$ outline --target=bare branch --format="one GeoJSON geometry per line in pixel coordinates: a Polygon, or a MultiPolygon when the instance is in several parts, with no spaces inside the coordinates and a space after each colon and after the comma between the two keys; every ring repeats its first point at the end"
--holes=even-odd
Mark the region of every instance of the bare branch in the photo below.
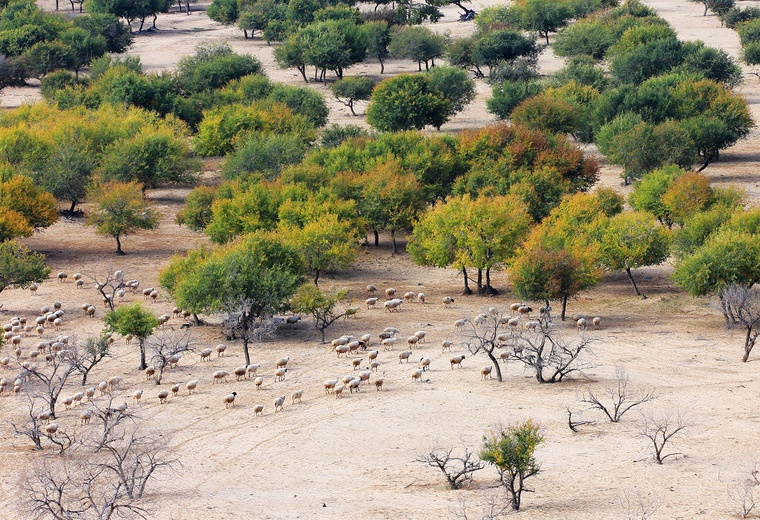
{"type": "Polygon", "coordinates": [[[611,422],[619,422],[623,415],[628,411],[637,406],[656,399],[657,394],[654,389],[645,387],[635,388],[629,388],[629,377],[624,367],[620,366],[616,368],[616,382],[610,385],[605,385],[604,392],[611,402],[609,404],[605,404],[589,389],[580,401],[591,405],[591,407],[602,411],[611,422]]]}
{"type": "Polygon", "coordinates": [[[443,449],[436,446],[427,453],[417,458],[416,461],[438,469],[443,473],[451,489],[460,489],[466,482],[468,490],[472,480],[472,476],[474,472],[484,468],[484,463],[477,458],[477,454],[473,452],[463,443],[464,454],[458,457],[452,456],[453,448],[443,449]]]}
{"type": "Polygon", "coordinates": [[[720,298],[720,303],[726,318],[727,327],[733,324],[740,324],[746,330],[744,350],[742,361],[746,363],[751,352],[755,345],[758,335],[760,335],[760,300],[760,291],[735,285],[721,289],[720,298]]]}
{"type": "Polygon", "coordinates": [[[179,332],[164,329],[160,329],[159,332],[151,336],[146,343],[148,350],[151,354],[151,362],[156,371],[155,380],[157,385],[160,385],[165,370],[176,367],[183,353],[195,350],[190,329],[183,329],[179,332]]]}
{"type": "Polygon", "coordinates": [[[626,520],[646,520],[652,517],[660,506],[661,502],[658,496],[644,496],[638,489],[635,494],[625,491],[621,494],[620,503],[624,510],[626,520]]]}
{"type": "Polygon", "coordinates": [[[642,414],[642,418],[640,424],[640,434],[650,441],[653,451],[654,458],[657,463],[661,464],[669,457],[675,456],[681,454],[676,452],[672,453],[665,453],[665,449],[675,437],[683,435],[690,425],[682,411],[675,411],[666,415],[642,414]]]}

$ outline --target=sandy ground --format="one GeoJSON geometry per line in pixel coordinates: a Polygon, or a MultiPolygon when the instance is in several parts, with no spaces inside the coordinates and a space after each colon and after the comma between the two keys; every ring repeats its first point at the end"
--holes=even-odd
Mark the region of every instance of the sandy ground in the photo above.
{"type": "MultiPolygon", "coordinates": [[[[400,364],[394,351],[380,353],[379,376],[385,377],[386,389],[382,394],[369,387],[340,400],[323,394],[322,381],[352,373],[350,360],[339,359],[315,337],[308,321],[253,349],[253,361],[261,364],[266,383],[258,392],[251,381],[211,385],[211,372],[244,364],[240,345],[231,345],[226,356],[201,364],[197,353],[185,356],[178,368],[165,375],[163,386],[200,378],[199,392],[158,405],[158,388],[137,371],[137,349],[118,340],[112,357],[97,367],[91,376],[92,384],[118,373],[126,381],[115,402],[129,402],[135,388],[146,390],[142,404],[130,405],[149,427],[171,436],[172,454],[183,466],[159,479],[151,489],[152,517],[176,519],[271,518],[331,519],[340,517],[436,519],[451,518],[463,499],[469,504],[470,518],[480,518],[479,503],[497,477],[491,467],[477,474],[475,490],[447,491],[438,472],[414,461],[432,446],[478,445],[490,425],[532,418],[542,425],[546,441],[537,452],[543,469],[524,498],[524,518],[624,519],[639,503],[659,505],[652,519],[733,518],[738,510],[730,495],[743,468],[758,454],[760,425],[756,355],[748,364],[740,363],[743,334],[722,329],[722,319],[707,301],[688,298],[673,287],[667,277],[671,268],[642,269],[636,275],[647,300],[635,298],[624,276],[610,275],[597,287],[570,303],[569,312],[602,317],[602,329],[587,332],[594,345],[584,377],[553,385],[540,385],[516,363],[504,367],[505,382],[481,381],[479,369],[489,363],[484,357],[466,358],[462,369],[452,370],[438,346],[443,339],[456,340],[455,352],[464,352],[463,335],[454,331],[453,320],[476,315],[491,305],[504,309],[512,301],[505,273],[495,273],[493,282],[504,294],[491,299],[459,296],[462,283],[456,272],[415,267],[405,254],[392,256],[385,236],[380,248],[369,247],[352,270],[327,277],[322,284],[349,287],[356,302],[362,302],[366,284],[427,293],[429,305],[406,304],[397,315],[363,308],[356,319],[338,322],[327,332],[330,339],[345,334],[379,333],[386,325],[400,328],[402,339],[422,328],[429,332],[428,341],[415,351],[415,360],[428,355],[434,361],[422,384],[411,382],[412,364],[400,364]],[[616,366],[625,365],[634,384],[655,386],[661,398],[641,410],[660,414],[682,409],[693,425],[673,449],[684,454],[659,465],[653,464],[634,410],[619,424],[609,424],[588,410],[581,414],[598,422],[573,435],[567,427],[565,408],[584,411],[578,395],[612,381],[616,366]],[[273,414],[273,399],[304,388],[304,401],[273,414]],[[287,355],[291,360],[285,382],[274,383],[274,360],[287,355]],[[236,390],[238,407],[226,411],[221,398],[236,390]],[[252,407],[259,402],[266,406],[264,417],[253,417],[252,407]],[[440,304],[446,294],[457,298],[449,309],[440,304]]],[[[207,240],[173,222],[190,188],[154,190],[148,195],[162,214],[161,228],[125,240],[126,257],[114,256],[114,244],[76,221],[63,221],[25,241],[48,255],[54,271],[100,273],[120,268],[146,286],[157,285],[157,271],[171,257],[207,240]]],[[[275,80],[300,84],[296,72],[277,69],[270,48],[258,40],[243,40],[241,32],[210,22],[201,12],[160,16],[158,32],[138,36],[132,52],[140,55],[147,71],[169,68],[199,42],[226,41],[236,50],[255,53],[275,80]]],[[[79,317],[82,302],[100,302],[90,282],[81,290],[51,279],[33,296],[19,289],[0,294],[1,314],[35,316],[41,306],[60,299],[67,312],[63,333],[81,338],[100,331],[102,322],[79,317]]],[[[51,455],[32,452],[23,438],[13,436],[8,422],[23,410],[20,397],[1,397],[0,428],[6,444],[0,462],[0,519],[25,518],[18,510],[17,482],[29,469],[31,462],[51,455]]],[[[738,37],[712,17],[702,17],[700,6],[672,0],[649,1],[685,39],[700,38],[735,55],[739,52],[738,37]]],[[[733,182],[746,188],[753,201],[759,198],[757,175],[757,130],[705,171],[715,182],[733,182]]],[[[489,89],[481,83],[477,101],[443,128],[450,131],[487,124],[491,118],[484,108],[489,89]]],[[[199,349],[224,341],[217,327],[200,327],[193,330],[199,349]]],[[[758,83],[750,74],[741,89],[758,118],[758,83]]],[[[18,89],[3,94],[5,106],[36,98],[34,89],[18,89]]],[[[61,411],[61,428],[80,433],[79,410],[61,411]]],[[[331,102],[331,119],[342,124],[359,122],[341,105],[331,102]]],[[[473,25],[444,20],[435,29],[464,35],[473,25]]],[[[600,184],[620,188],[619,170],[605,166],[600,184]]],[[[156,304],[147,304],[159,315],[173,308],[163,293],[156,304]]],[[[378,74],[378,65],[371,63],[353,68],[351,74],[378,74]]],[[[386,67],[389,73],[415,70],[409,63],[393,62],[386,67]]],[[[559,59],[542,57],[543,71],[561,67],[559,59]]],[[[571,338],[579,334],[568,323],[561,328],[571,338]]],[[[34,348],[37,338],[23,339],[24,349],[34,348]]],[[[445,20],[455,20],[456,9],[447,7],[445,20]]],[[[64,396],[80,389],[74,381],[64,396]]]]}

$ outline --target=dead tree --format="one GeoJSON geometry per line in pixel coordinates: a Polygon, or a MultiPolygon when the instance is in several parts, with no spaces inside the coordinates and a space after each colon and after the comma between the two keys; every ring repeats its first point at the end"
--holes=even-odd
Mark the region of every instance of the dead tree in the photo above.
{"type": "Polygon", "coordinates": [[[612,422],[619,422],[623,415],[634,407],[656,399],[657,395],[654,389],[645,387],[635,388],[629,388],[629,377],[624,367],[620,366],[616,368],[616,382],[610,385],[605,385],[604,389],[604,393],[610,399],[610,404],[604,404],[598,396],[594,394],[592,390],[588,390],[581,400],[581,401],[602,412],[612,422]]]}
{"type": "Polygon", "coordinates": [[[102,335],[96,338],[92,337],[87,339],[81,348],[73,341],[70,350],[71,360],[78,372],[82,374],[82,386],[87,385],[87,378],[91,370],[104,359],[110,356],[110,346],[105,335],[102,335]]]}
{"type": "Polygon", "coordinates": [[[760,335],[760,301],[760,291],[754,289],[750,289],[736,285],[731,285],[721,290],[720,298],[722,307],[728,309],[735,323],[740,324],[746,331],[744,349],[743,362],[747,362],[750,354],[755,345],[758,335],[760,335]]]}
{"type": "Polygon", "coordinates": [[[84,441],[87,446],[95,453],[102,449],[116,438],[120,437],[126,426],[135,423],[135,416],[125,406],[117,407],[113,407],[113,399],[111,396],[106,403],[102,404],[93,403],[93,416],[91,421],[98,424],[98,428],[93,428],[90,438],[84,441]]]}
{"type": "Polygon", "coordinates": [[[637,491],[634,496],[632,493],[626,491],[622,493],[620,500],[621,505],[625,511],[625,518],[628,520],[647,520],[655,514],[661,503],[658,496],[645,496],[637,491]]]}
{"type": "Polygon", "coordinates": [[[756,461],[755,461],[746,473],[741,476],[739,480],[730,485],[728,490],[731,497],[739,508],[739,513],[742,518],[748,518],[757,507],[759,499],[758,494],[760,490],[760,470],[756,461]]]}
{"type": "Polygon", "coordinates": [[[43,435],[41,427],[41,421],[39,418],[41,406],[38,407],[39,399],[32,395],[27,394],[28,402],[28,418],[25,419],[23,424],[10,421],[15,434],[28,437],[34,444],[34,449],[39,450],[43,449],[42,442],[43,435]]]}
{"type": "Polygon", "coordinates": [[[566,408],[568,419],[568,427],[573,433],[577,433],[579,430],[578,428],[581,426],[595,424],[596,421],[588,420],[573,420],[573,412],[568,408],[566,408]]]}
{"type": "Polygon", "coordinates": [[[484,468],[484,463],[477,458],[477,454],[469,450],[467,446],[463,444],[464,453],[458,457],[452,456],[453,448],[441,449],[436,446],[427,453],[416,459],[416,461],[438,469],[444,474],[449,486],[453,490],[459,489],[466,483],[468,490],[472,481],[473,473],[484,468]]]}
{"type": "Polygon", "coordinates": [[[503,345],[499,338],[503,333],[499,326],[502,321],[502,313],[484,313],[467,322],[469,328],[466,333],[466,343],[470,352],[474,355],[481,352],[486,354],[495,368],[498,381],[502,383],[503,379],[501,371],[501,367],[496,356],[496,349],[503,345]]]}
{"type": "Polygon", "coordinates": [[[681,455],[677,452],[669,453],[665,453],[666,446],[669,446],[674,438],[684,434],[686,429],[690,426],[682,412],[678,411],[666,415],[642,414],[640,425],[640,434],[651,442],[654,459],[657,464],[663,464],[664,460],[671,456],[681,455]]]}
{"type": "Polygon", "coordinates": [[[41,368],[32,365],[22,373],[32,387],[32,391],[46,402],[48,406],[51,418],[55,419],[55,409],[58,398],[69,377],[77,370],[76,366],[72,360],[70,351],[62,350],[56,353],[49,368],[49,372],[45,371],[41,368]]]}
{"type": "Polygon", "coordinates": [[[510,499],[505,494],[504,489],[488,489],[480,496],[481,500],[473,506],[469,501],[467,495],[461,495],[459,498],[459,508],[452,511],[453,515],[456,520],[494,520],[505,517],[510,513],[511,509],[510,499]]]}
{"type": "Polygon", "coordinates": [[[582,374],[584,369],[589,367],[583,356],[590,351],[590,340],[584,336],[574,339],[566,339],[554,325],[548,313],[542,313],[539,319],[532,322],[528,328],[523,322],[515,327],[510,327],[510,337],[501,345],[506,351],[506,359],[519,361],[535,374],[536,380],[540,383],[552,383],[559,382],[569,375],[577,372],[582,374]]]}
{"type": "Polygon", "coordinates": [[[156,370],[155,379],[156,384],[160,385],[165,370],[169,368],[174,364],[175,356],[179,356],[183,353],[194,350],[191,341],[191,333],[189,329],[184,329],[179,332],[161,330],[149,338],[147,344],[148,350],[151,354],[151,362],[156,370]]]}
{"type": "Polygon", "coordinates": [[[115,299],[119,290],[125,290],[129,288],[128,281],[125,277],[123,270],[108,269],[101,273],[85,273],[85,275],[93,281],[97,290],[101,295],[105,304],[109,306],[110,310],[113,311],[115,307],[115,299]]]}

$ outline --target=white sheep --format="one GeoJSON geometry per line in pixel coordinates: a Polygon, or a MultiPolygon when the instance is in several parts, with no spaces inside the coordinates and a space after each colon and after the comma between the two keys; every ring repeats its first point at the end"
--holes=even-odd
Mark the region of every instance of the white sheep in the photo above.
{"type": "Polygon", "coordinates": [[[345,354],[347,356],[351,349],[346,345],[339,345],[334,348],[334,351],[337,353],[337,357],[340,357],[341,354],[345,354]]]}
{"type": "Polygon", "coordinates": [[[237,394],[236,392],[232,392],[232,393],[227,395],[224,399],[225,407],[227,408],[234,407],[235,405],[235,399],[237,394]]]}
{"type": "Polygon", "coordinates": [[[71,396],[67,396],[63,398],[62,402],[67,410],[70,409],[70,408],[73,403],[73,397],[71,396]]]}
{"type": "Polygon", "coordinates": [[[91,410],[87,410],[80,415],[80,424],[82,425],[89,424],[90,421],[93,415],[93,411],[91,410]]]}
{"type": "Polygon", "coordinates": [[[455,355],[457,356],[452,356],[450,359],[450,363],[452,370],[455,365],[458,365],[461,369],[461,364],[464,359],[465,359],[465,355],[455,355]]]}
{"type": "Polygon", "coordinates": [[[350,340],[346,336],[339,338],[331,341],[331,345],[334,347],[346,345],[348,344],[350,340]]]}
{"type": "Polygon", "coordinates": [[[408,361],[412,353],[411,349],[406,351],[403,351],[398,354],[399,362],[400,363],[403,361],[409,362],[408,361]]]}
{"type": "Polygon", "coordinates": [[[467,322],[467,319],[459,319],[455,321],[454,324],[455,329],[463,329],[465,326],[467,322]]]}
{"type": "Polygon", "coordinates": [[[94,397],[96,393],[96,387],[91,387],[86,390],[85,391],[85,395],[90,402],[94,397]]]}
{"type": "Polygon", "coordinates": [[[286,367],[289,361],[289,356],[285,356],[287,357],[280,358],[276,363],[276,368],[282,368],[286,367]]]}
{"type": "Polygon", "coordinates": [[[227,346],[223,344],[218,344],[215,349],[217,353],[218,358],[219,357],[223,356],[227,348],[227,346]]]}
{"type": "Polygon", "coordinates": [[[98,388],[102,396],[109,392],[109,386],[107,382],[106,381],[102,381],[102,382],[98,384],[98,388]]]}
{"type": "Polygon", "coordinates": [[[536,331],[539,329],[540,325],[539,321],[532,320],[531,321],[527,321],[525,324],[525,329],[528,330],[536,331]]]}
{"type": "Polygon", "coordinates": [[[341,398],[342,396],[343,390],[345,389],[345,385],[339,385],[334,388],[333,393],[335,394],[336,398],[341,398]]]}
{"type": "Polygon", "coordinates": [[[260,364],[249,364],[246,368],[246,377],[250,377],[251,375],[255,376],[257,372],[257,371],[260,367],[260,364]]]}
{"type": "Polygon", "coordinates": [[[447,351],[450,352],[453,345],[453,341],[449,340],[442,340],[441,343],[441,349],[442,353],[447,351]]]}
{"type": "Polygon", "coordinates": [[[453,303],[455,302],[454,298],[447,296],[442,299],[444,305],[448,306],[453,303]]]}
{"type": "Polygon", "coordinates": [[[275,381],[284,381],[286,373],[287,373],[287,368],[280,368],[275,371],[275,381]]]}
{"type": "Polygon", "coordinates": [[[592,319],[592,323],[595,329],[598,329],[600,326],[601,322],[601,318],[599,317],[595,317],[592,319]]]}
{"type": "Polygon", "coordinates": [[[416,297],[416,293],[415,293],[411,291],[407,291],[403,296],[404,301],[408,303],[409,303],[413,302],[416,297]]]}
{"type": "Polygon", "coordinates": [[[383,345],[385,350],[389,350],[398,342],[398,338],[392,338],[394,337],[382,340],[381,344],[383,345]]]}
{"type": "Polygon", "coordinates": [[[424,370],[421,368],[416,368],[411,374],[411,375],[413,382],[421,382],[421,377],[423,374],[424,370]]]}
{"type": "Polygon", "coordinates": [[[483,380],[487,379],[486,378],[490,379],[491,378],[492,366],[485,366],[481,368],[480,372],[483,380]]]}
{"type": "Polygon", "coordinates": [[[415,335],[416,336],[411,336],[407,339],[407,343],[410,348],[413,348],[419,342],[419,338],[415,335]]]}
{"type": "Polygon", "coordinates": [[[366,290],[369,297],[370,296],[374,295],[377,290],[377,286],[371,284],[366,286],[366,290]]]}
{"type": "Polygon", "coordinates": [[[377,378],[374,382],[377,391],[378,391],[382,390],[384,382],[384,379],[382,378],[377,378]]]}
{"type": "Polygon", "coordinates": [[[160,404],[164,404],[168,398],[169,396],[169,391],[167,390],[161,390],[158,394],[158,396],[160,404]]]}
{"type": "Polygon", "coordinates": [[[47,434],[52,436],[54,434],[58,431],[59,427],[58,423],[51,423],[46,426],[45,430],[47,434]]]}
{"type": "Polygon", "coordinates": [[[385,291],[386,297],[389,299],[393,298],[396,292],[396,289],[392,287],[385,289],[385,291]]]}
{"type": "Polygon", "coordinates": [[[300,404],[304,391],[302,390],[296,390],[298,391],[294,391],[291,395],[291,404],[295,404],[297,400],[300,404]]]}
{"type": "Polygon", "coordinates": [[[295,325],[297,326],[298,322],[301,320],[301,316],[288,316],[286,319],[286,323],[288,326],[295,325]]]}
{"type": "Polygon", "coordinates": [[[229,372],[228,372],[224,370],[218,370],[213,373],[213,384],[221,383],[222,381],[226,382],[229,375],[229,372]]]}
{"type": "Polygon", "coordinates": [[[369,365],[369,369],[376,372],[380,365],[380,363],[376,362],[371,362],[369,365]]]}
{"type": "Polygon", "coordinates": [[[369,380],[371,376],[371,371],[369,370],[365,370],[359,373],[359,377],[360,381],[366,381],[368,385],[369,384],[369,380]]]}
{"type": "Polygon", "coordinates": [[[576,322],[577,329],[580,331],[581,330],[585,330],[587,327],[587,322],[585,318],[579,318],[576,322]]]}
{"type": "Polygon", "coordinates": [[[256,404],[258,405],[254,405],[253,409],[254,413],[255,416],[259,415],[263,415],[264,405],[262,404],[256,404]]]}
{"type": "Polygon", "coordinates": [[[200,360],[203,361],[211,361],[211,355],[213,351],[209,348],[205,348],[207,349],[203,349],[200,353],[200,360]]]}
{"type": "Polygon", "coordinates": [[[185,386],[188,391],[188,394],[192,394],[197,388],[198,384],[198,380],[192,380],[187,382],[185,386]]]}
{"type": "Polygon", "coordinates": [[[67,273],[62,271],[63,272],[59,272],[57,276],[59,283],[61,283],[65,282],[68,277],[67,273]]]}
{"type": "Polygon", "coordinates": [[[275,399],[274,404],[274,408],[276,413],[279,409],[281,411],[283,408],[285,400],[285,396],[284,395],[275,399]]]}
{"type": "Polygon", "coordinates": [[[367,352],[368,358],[370,361],[374,361],[378,356],[380,351],[374,350],[371,351],[367,352]]]}
{"type": "Polygon", "coordinates": [[[377,302],[378,302],[378,298],[376,297],[371,297],[373,298],[368,298],[365,300],[365,304],[366,304],[368,309],[370,308],[374,308],[377,302]]]}
{"type": "Polygon", "coordinates": [[[263,384],[264,380],[263,377],[259,376],[254,379],[254,385],[256,386],[257,390],[259,390],[263,384]]]}
{"type": "Polygon", "coordinates": [[[138,389],[133,392],[133,399],[135,402],[139,402],[142,397],[143,393],[144,393],[142,389],[138,389]]]}
{"type": "Polygon", "coordinates": [[[418,302],[421,304],[425,304],[426,302],[426,297],[424,293],[420,292],[417,296],[418,302]]]}
{"type": "Polygon", "coordinates": [[[324,381],[324,386],[325,394],[329,394],[329,393],[333,392],[338,382],[338,380],[332,379],[324,381]]]}
{"type": "Polygon", "coordinates": [[[146,380],[150,380],[151,379],[155,376],[156,372],[156,370],[154,366],[150,366],[145,369],[146,380]]]}
{"type": "Polygon", "coordinates": [[[419,339],[419,343],[425,343],[426,341],[427,333],[428,335],[427,331],[421,330],[417,330],[414,335],[419,339]]]}
{"type": "Polygon", "coordinates": [[[351,394],[355,389],[358,393],[360,390],[360,385],[362,381],[360,378],[355,378],[348,384],[350,392],[351,394]]]}
{"type": "Polygon", "coordinates": [[[247,370],[247,366],[243,365],[243,366],[236,367],[233,372],[236,378],[236,381],[240,381],[241,379],[245,378],[247,370]]]}
{"type": "Polygon", "coordinates": [[[361,363],[364,360],[361,358],[357,359],[352,360],[352,366],[354,370],[358,369],[360,367],[361,363]]]}
{"type": "Polygon", "coordinates": [[[371,334],[363,334],[360,339],[364,344],[364,348],[368,347],[371,339],[371,334]]]}
{"type": "Polygon", "coordinates": [[[356,376],[352,375],[345,375],[341,380],[343,384],[348,384],[355,379],[357,379],[356,376]]]}
{"type": "Polygon", "coordinates": [[[180,389],[180,384],[176,383],[178,384],[174,384],[171,388],[172,394],[175,398],[178,394],[180,389]]]}
{"type": "Polygon", "coordinates": [[[487,319],[487,315],[483,314],[480,314],[473,319],[473,323],[476,325],[482,325],[486,323],[487,319]]]}

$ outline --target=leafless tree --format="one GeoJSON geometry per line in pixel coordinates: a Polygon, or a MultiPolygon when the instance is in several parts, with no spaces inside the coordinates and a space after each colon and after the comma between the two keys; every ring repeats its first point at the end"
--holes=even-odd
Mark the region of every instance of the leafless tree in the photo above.
{"type": "Polygon", "coordinates": [[[231,340],[239,339],[242,341],[246,365],[250,364],[249,343],[258,343],[265,339],[273,337],[280,324],[270,316],[258,316],[252,311],[258,304],[255,300],[244,298],[239,298],[224,305],[227,310],[223,324],[224,329],[231,340]]]}
{"type": "Polygon", "coordinates": [[[644,496],[638,489],[635,494],[627,491],[623,492],[620,499],[620,503],[624,510],[626,520],[647,520],[655,514],[661,503],[659,497],[655,496],[644,496]]]}
{"type": "Polygon", "coordinates": [[[185,352],[194,350],[191,339],[191,331],[188,329],[183,329],[178,332],[162,329],[147,340],[147,346],[148,350],[151,354],[151,362],[156,370],[155,380],[157,385],[160,385],[165,370],[172,364],[174,356],[178,356],[185,352]]]}
{"type": "Polygon", "coordinates": [[[510,327],[509,338],[500,346],[506,350],[507,359],[519,361],[535,374],[536,380],[541,383],[552,383],[561,381],[569,375],[577,372],[581,373],[590,366],[585,359],[585,355],[590,352],[590,340],[584,336],[574,339],[566,339],[553,323],[548,313],[543,313],[539,319],[534,321],[529,328],[522,323],[516,327],[510,327]]]}
{"type": "Polygon", "coordinates": [[[32,386],[31,391],[42,398],[48,405],[51,418],[55,418],[55,409],[58,398],[69,377],[77,370],[71,356],[71,352],[67,350],[62,350],[55,353],[51,365],[43,369],[32,364],[21,373],[27,379],[30,386],[32,386]]]}
{"type": "Polygon", "coordinates": [[[650,441],[653,452],[654,459],[657,464],[662,464],[666,458],[678,455],[681,453],[666,453],[664,449],[671,444],[673,439],[684,434],[690,425],[686,418],[684,413],[680,411],[675,411],[670,413],[662,415],[652,413],[648,414],[642,414],[642,418],[640,424],[640,434],[650,441]]]}
{"type": "Polygon", "coordinates": [[[731,285],[721,290],[720,299],[723,306],[729,308],[734,323],[738,323],[746,330],[744,350],[742,361],[747,362],[750,354],[755,345],[758,335],[760,335],[760,301],[760,291],[753,289],[749,289],[736,285],[731,285]]]}
{"type": "Polygon", "coordinates": [[[92,337],[88,338],[81,347],[77,345],[76,340],[70,341],[70,358],[77,371],[82,374],[82,386],[87,385],[87,378],[91,370],[104,359],[110,356],[110,346],[105,335],[102,335],[96,338],[92,337]]]}
{"type": "Polygon", "coordinates": [[[612,422],[619,422],[623,415],[634,407],[656,399],[657,395],[655,390],[651,388],[645,387],[629,388],[629,377],[624,367],[618,366],[616,369],[616,381],[610,385],[605,385],[603,393],[609,398],[610,403],[606,404],[591,390],[587,391],[582,398],[582,402],[589,404],[593,408],[600,410],[612,422]]]}
{"type": "Polygon", "coordinates": [[[575,433],[579,431],[578,427],[588,425],[595,424],[596,421],[590,420],[573,420],[573,413],[570,408],[566,408],[568,419],[568,426],[571,431],[575,433]]]}
{"type": "Polygon", "coordinates": [[[96,273],[85,273],[85,275],[93,281],[97,290],[101,295],[105,304],[113,311],[115,307],[115,300],[118,290],[130,288],[129,287],[123,271],[110,268],[101,269],[96,273]]]}
{"type": "Polygon", "coordinates": [[[42,406],[38,406],[42,400],[26,393],[28,400],[28,418],[25,418],[24,423],[18,423],[11,421],[11,426],[16,434],[28,437],[34,443],[35,449],[40,450],[42,449],[43,430],[41,428],[41,421],[39,418],[42,406]]]}
{"type": "Polygon", "coordinates": [[[90,437],[84,442],[92,451],[96,452],[102,449],[116,438],[120,437],[126,426],[136,424],[136,416],[124,406],[117,407],[113,406],[113,398],[109,397],[108,401],[103,404],[94,403],[92,408],[93,412],[92,422],[98,425],[98,428],[93,428],[90,437]]]}
{"type": "Polygon", "coordinates": [[[415,460],[434,468],[438,468],[444,475],[449,485],[450,489],[460,489],[465,482],[468,489],[471,484],[474,472],[484,468],[485,464],[479,460],[476,453],[471,451],[463,442],[463,454],[460,456],[452,456],[453,448],[442,449],[437,446],[415,460]]]}
{"type": "Polygon", "coordinates": [[[495,368],[498,381],[502,382],[503,378],[496,354],[496,349],[502,346],[502,342],[499,338],[505,333],[500,327],[502,314],[484,313],[474,319],[468,320],[467,323],[468,329],[465,334],[466,338],[466,343],[470,352],[475,355],[481,352],[486,354],[495,368]]]}
{"type": "Polygon", "coordinates": [[[728,490],[730,496],[739,508],[739,512],[742,518],[748,518],[757,507],[760,500],[760,469],[757,461],[753,461],[749,469],[743,473],[738,480],[729,485],[728,490]]]}

